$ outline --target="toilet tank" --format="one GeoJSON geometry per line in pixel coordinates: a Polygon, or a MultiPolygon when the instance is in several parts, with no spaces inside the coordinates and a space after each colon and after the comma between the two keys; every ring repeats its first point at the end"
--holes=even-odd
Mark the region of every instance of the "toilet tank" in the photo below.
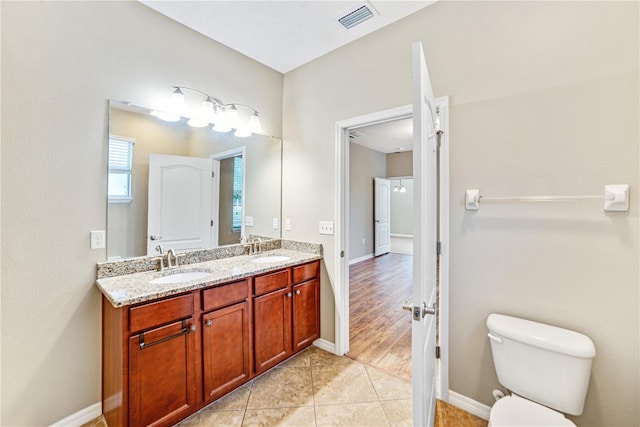
{"type": "Polygon", "coordinates": [[[592,360],[596,354],[594,345],[590,338],[582,334],[562,328],[499,314],[491,314],[487,319],[487,324],[494,363],[499,382],[513,393],[564,413],[575,415],[582,414],[590,376],[592,360]]]}

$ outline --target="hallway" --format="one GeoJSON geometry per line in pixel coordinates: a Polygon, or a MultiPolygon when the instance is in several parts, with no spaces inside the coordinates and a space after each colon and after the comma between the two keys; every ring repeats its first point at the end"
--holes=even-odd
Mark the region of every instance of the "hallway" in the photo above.
{"type": "Polygon", "coordinates": [[[350,351],[346,354],[351,358],[374,366],[407,381],[411,381],[411,315],[402,309],[403,303],[411,297],[412,281],[412,256],[402,254],[390,253],[350,265],[350,351]]]}

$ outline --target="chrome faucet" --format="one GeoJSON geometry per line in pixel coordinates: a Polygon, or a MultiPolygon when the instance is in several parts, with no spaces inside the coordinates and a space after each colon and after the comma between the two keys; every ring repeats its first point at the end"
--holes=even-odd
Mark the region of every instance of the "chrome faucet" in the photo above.
{"type": "Polygon", "coordinates": [[[263,243],[261,239],[262,238],[256,237],[254,243],[254,253],[262,253],[262,245],[263,243]]]}
{"type": "Polygon", "coordinates": [[[161,256],[163,253],[163,249],[162,245],[161,246],[160,244],[155,247],[155,249],[161,256]]]}
{"type": "Polygon", "coordinates": [[[173,248],[172,248],[167,251],[167,268],[178,267],[178,258],[173,248]],[[172,266],[172,258],[173,256],[174,264],[176,264],[172,266]]]}

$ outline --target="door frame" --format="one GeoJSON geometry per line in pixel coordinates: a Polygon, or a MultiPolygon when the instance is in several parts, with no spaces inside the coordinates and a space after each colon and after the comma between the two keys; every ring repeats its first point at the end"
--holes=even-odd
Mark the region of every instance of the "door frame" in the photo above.
{"type": "MultiPolygon", "coordinates": [[[[335,160],[336,182],[335,241],[334,254],[336,261],[336,276],[334,280],[335,312],[335,353],[342,356],[349,351],[349,209],[349,131],[361,127],[413,117],[413,108],[410,104],[403,106],[342,120],[335,123],[335,160]]],[[[441,245],[438,308],[438,331],[440,351],[440,358],[436,360],[436,395],[438,399],[448,401],[449,395],[448,357],[449,337],[449,191],[450,184],[449,175],[449,97],[440,97],[435,100],[436,107],[440,109],[441,128],[444,132],[440,152],[440,208],[440,235],[441,245]]]]}

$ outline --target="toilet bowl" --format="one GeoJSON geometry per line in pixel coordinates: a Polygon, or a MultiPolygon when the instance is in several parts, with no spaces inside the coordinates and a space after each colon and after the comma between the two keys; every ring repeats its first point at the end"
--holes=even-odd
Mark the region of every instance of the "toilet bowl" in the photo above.
{"type": "Polygon", "coordinates": [[[500,399],[494,404],[491,410],[488,427],[529,427],[533,426],[540,427],[577,427],[574,423],[569,420],[561,413],[516,395],[512,395],[500,399]]]}

